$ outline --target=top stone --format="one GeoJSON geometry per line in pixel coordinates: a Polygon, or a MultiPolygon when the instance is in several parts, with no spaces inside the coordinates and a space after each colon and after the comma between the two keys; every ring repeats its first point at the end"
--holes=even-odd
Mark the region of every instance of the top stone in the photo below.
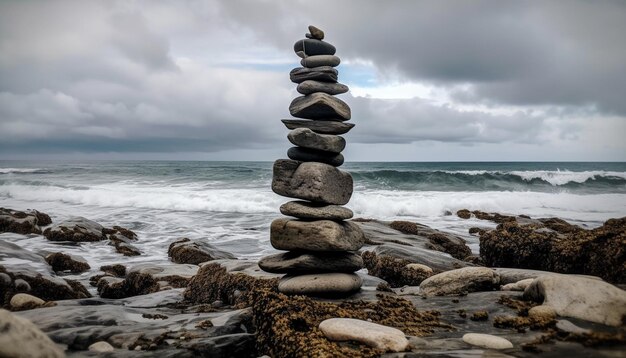
{"type": "Polygon", "coordinates": [[[309,34],[306,34],[311,36],[305,36],[308,38],[323,40],[324,38],[324,32],[320,29],[312,25],[310,25],[308,26],[309,34]]]}

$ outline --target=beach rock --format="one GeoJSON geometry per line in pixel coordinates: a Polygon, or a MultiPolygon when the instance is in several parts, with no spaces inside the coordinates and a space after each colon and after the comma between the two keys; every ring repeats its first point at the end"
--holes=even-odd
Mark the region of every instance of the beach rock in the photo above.
{"type": "Polygon", "coordinates": [[[524,291],[534,280],[534,278],[527,278],[529,279],[524,279],[516,282],[514,283],[509,283],[500,287],[501,291],[524,291]]]}
{"type": "Polygon", "coordinates": [[[326,93],[330,95],[336,95],[345,93],[349,91],[349,87],[343,84],[330,82],[324,82],[312,80],[306,80],[298,84],[297,88],[297,92],[305,95],[309,95],[313,93],[320,92],[326,93]]]}
{"type": "Polygon", "coordinates": [[[307,128],[317,133],[322,134],[344,134],[350,131],[355,125],[351,123],[344,123],[333,121],[307,120],[301,120],[283,119],[282,121],[288,129],[307,128]]]}
{"type": "Polygon", "coordinates": [[[314,56],[309,56],[304,58],[300,61],[301,65],[305,67],[312,68],[323,66],[328,66],[335,67],[340,64],[340,58],[336,56],[328,55],[318,55],[314,56]]]}
{"type": "Polygon", "coordinates": [[[322,40],[324,39],[324,32],[320,29],[312,25],[309,25],[308,27],[309,33],[313,39],[322,40]]]}
{"type": "Polygon", "coordinates": [[[147,294],[174,288],[185,288],[193,276],[197,273],[198,267],[194,265],[173,264],[167,265],[145,264],[134,265],[128,272],[124,279],[118,277],[106,276],[102,277],[97,280],[97,289],[101,297],[117,299],[147,294]]]}
{"type": "Polygon", "coordinates": [[[405,266],[408,270],[413,270],[424,273],[425,275],[429,276],[433,274],[433,269],[425,265],[421,264],[414,263],[410,263],[405,266]]]}
{"type": "Polygon", "coordinates": [[[343,137],[335,135],[330,135],[318,134],[307,128],[298,128],[289,132],[288,137],[289,141],[295,145],[305,148],[335,153],[339,153],[345,149],[346,143],[345,139],[343,137]]]}
{"type": "Polygon", "coordinates": [[[588,329],[585,329],[578,326],[567,320],[561,319],[556,321],[555,328],[556,328],[560,331],[569,333],[578,334],[591,334],[592,330],[588,329]]]}
{"type": "Polygon", "coordinates": [[[532,307],[528,310],[528,317],[535,320],[554,320],[557,316],[555,309],[550,306],[544,305],[540,305],[532,307]]]}
{"type": "Polygon", "coordinates": [[[124,265],[120,264],[112,264],[114,265],[109,265],[101,266],[99,269],[107,274],[117,277],[125,277],[126,275],[126,268],[124,265]]]}
{"type": "Polygon", "coordinates": [[[51,223],[50,217],[46,214],[35,210],[19,211],[0,207],[0,233],[5,232],[11,232],[24,235],[29,234],[42,234],[41,226],[45,226],[51,223]]]}
{"type": "Polygon", "coordinates": [[[137,240],[137,235],[132,231],[128,229],[118,226],[114,226],[113,228],[105,228],[103,231],[107,239],[109,239],[111,245],[115,246],[117,252],[122,254],[125,256],[137,256],[141,254],[140,250],[131,243],[137,240]]]}
{"type": "Polygon", "coordinates": [[[233,255],[227,252],[221,250],[206,242],[193,241],[187,238],[183,238],[175,241],[169,246],[168,255],[173,262],[181,264],[192,264],[197,265],[203,262],[219,259],[236,259],[233,255]]]}
{"type": "Polygon", "coordinates": [[[265,271],[273,273],[287,273],[292,274],[311,273],[334,272],[344,272],[349,273],[357,271],[363,267],[363,260],[358,254],[350,252],[324,252],[320,253],[312,252],[288,252],[267,256],[259,260],[258,266],[265,271]]]}
{"type": "Polygon", "coordinates": [[[334,55],[337,49],[332,45],[326,42],[316,39],[303,39],[298,41],[294,45],[294,52],[303,51],[307,56],[324,55],[334,55]]]}
{"type": "Polygon", "coordinates": [[[335,97],[322,92],[317,92],[309,95],[296,97],[290,104],[289,109],[292,116],[300,118],[311,119],[326,119],[342,121],[351,119],[351,112],[349,106],[341,100],[335,97]]]}
{"type": "Polygon", "coordinates": [[[409,349],[409,342],[406,338],[404,333],[398,329],[362,320],[347,318],[333,318],[322,321],[319,325],[319,328],[328,339],[335,341],[356,341],[381,350],[385,352],[402,352],[409,349]]]}
{"type": "Polygon", "coordinates": [[[353,187],[353,183],[351,175],[327,164],[312,162],[302,162],[291,160],[283,160],[281,159],[274,162],[273,171],[272,190],[277,194],[288,197],[313,201],[319,203],[340,205],[344,205],[349,201],[352,194],[353,187]]]}
{"type": "Polygon", "coordinates": [[[85,259],[79,256],[75,255],[71,255],[65,254],[61,252],[55,252],[57,253],[52,253],[46,256],[45,259],[55,272],[68,271],[74,273],[81,273],[90,269],[90,266],[85,259]]]}
{"type": "Polygon", "coordinates": [[[45,303],[45,301],[37,297],[28,294],[22,293],[18,293],[13,296],[10,301],[11,310],[18,311],[36,308],[43,306],[45,303]]]}
{"type": "Polygon", "coordinates": [[[106,238],[103,232],[104,228],[99,224],[83,217],[74,217],[54,225],[46,229],[43,233],[47,240],[56,241],[90,242],[95,241],[105,240],[106,238]]]}
{"type": "Polygon", "coordinates": [[[599,280],[575,276],[554,274],[537,277],[524,291],[524,297],[539,302],[546,306],[552,307],[559,316],[571,317],[612,326],[619,326],[623,324],[626,313],[626,292],[608,283],[599,280]]]}
{"type": "Polygon", "coordinates": [[[388,226],[392,228],[406,234],[426,236],[430,244],[429,248],[439,250],[445,252],[458,259],[463,260],[471,256],[471,250],[466,244],[465,240],[457,236],[447,233],[441,231],[437,231],[424,225],[419,224],[407,221],[393,221],[388,226]]]}
{"type": "Polygon", "coordinates": [[[328,205],[320,204],[304,201],[291,201],[281,205],[280,210],[282,214],[295,217],[302,219],[321,220],[345,220],[350,219],[353,215],[353,211],[347,208],[335,205],[328,205]]]}
{"type": "Polygon", "coordinates": [[[296,276],[284,276],[280,281],[278,285],[278,291],[285,294],[304,295],[318,295],[322,296],[329,295],[340,295],[352,293],[359,290],[362,284],[362,280],[357,274],[341,273],[320,273],[318,274],[308,274],[296,276]]]}
{"type": "Polygon", "coordinates": [[[312,80],[316,81],[325,82],[336,83],[338,79],[338,71],[332,67],[328,66],[323,66],[312,68],[304,67],[294,68],[290,73],[290,80],[294,83],[298,84],[308,80],[312,80]]]}
{"type": "Polygon", "coordinates": [[[351,222],[337,222],[328,220],[308,221],[293,220],[286,218],[281,218],[273,221],[270,228],[270,238],[272,246],[279,250],[298,250],[321,251],[351,251],[358,250],[364,244],[364,236],[360,228],[355,224],[351,222]]]}
{"type": "Polygon", "coordinates": [[[287,152],[289,159],[307,162],[316,162],[328,164],[337,167],[342,165],[344,161],[344,155],[331,152],[320,151],[315,149],[311,149],[298,147],[291,147],[287,152]]]}
{"type": "Polygon", "coordinates": [[[420,289],[423,294],[427,296],[432,296],[451,295],[488,290],[493,290],[499,283],[499,277],[497,273],[491,269],[483,267],[466,267],[464,268],[448,271],[437,274],[426,279],[420,284],[420,289]]]}
{"type": "Polygon", "coordinates": [[[58,358],[65,357],[64,352],[44,333],[40,329],[27,319],[17,316],[6,310],[0,309],[0,341],[0,357],[25,358],[58,358]]]}
{"type": "Polygon", "coordinates": [[[108,352],[112,352],[115,350],[113,346],[111,346],[108,342],[104,341],[99,341],[90,345],[88,348],[89,351],[99,352],[101,353],[108,352]]]}
{"type": "Polygon", "coordinates": [[[373,252],[365,251],[361,254],[364,261],[364,264],[367,269],[369,274],[380,278],[386,281],[391,288],[395,288],[405,286],[418,286],[424,280],[433,274],[423,270],[409,268],[409,265],[416,265],[425,266],[418,264],[412,264],[407,260],[384,255],[377,255],[373,252]]]}
{"type": "Polygon", "coordinates": [[[508,349],[513,348],[513,344],[508,340],[504,338],[488,334],[472,333],[468,333],[462,336],[463,341],[469,344],[480,347],[488,349],[497,349],[495,350],[508,349]]]}
{"type": "Polygon", "coordinates": [[[456,213],[459,218],[466,219],[470,219],[471,215],[471,212],[467,209],[460,209],[462,210],[458,210],[457,213],[456,213]]]}

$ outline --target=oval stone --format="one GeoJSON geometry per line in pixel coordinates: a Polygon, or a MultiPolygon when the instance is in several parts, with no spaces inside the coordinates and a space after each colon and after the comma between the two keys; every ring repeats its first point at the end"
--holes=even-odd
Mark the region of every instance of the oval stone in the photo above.
{"type": "Polygon", "coordinates": [[[301,65],[305,67],[312,68],[323,66],[328,66],[335,67],[339,65],[341,61],[339,57],[332,55],[318,55],[314,56],[309,56],[304,58],[300,61],[301,65]]]}
{"type": "Polygon", "coordinates": [[[352,218],[353,214],[352,210],[341,206],[320,204],[304,201],[291,201],[281,205],[280,210],[282,214],[303,219],[315,219],[338,220],[346,220],[352,218]]]}
{"type": "Polygon", "coordinates": [[[329,66],[322,66],[313,68],[301,67],[293,69],[290,73],[290,80],[295,83],[300,83],[307,80],[315,80],[325,82],[329,82],[333,83],[338,81],[338,74],[337,70],[329,66]]]}
{"type": "Polygon", "coordinates": [[[335,341],[357,341],[386,352],[401,352],[409,349],[409,342],[402,331],[394,328],[362,320],[347,318],[331,318],[320,322],[319,328],[328,339],[335,341]]]}
{"type": "Polygon", "coordinates": [[[313,274],[294,276],[286,276],[281,279],[278,286],[279,292],[286,294],[294,294],[320,296],[344,295],[353,293],[359,290],[362,284],[362,280],[357,274],[339,273],[322,273],[320,274],[313,274]]]}
{"type": "Polygon", "coordinates": [[[325,220],[309,221],[295,220],[288,218],[281,218],[273,221],[270,227],[270,241],[272,246],[276,249],[281,250],[324,251],[354,251],[360,249],[363,245],[365,240],[364,233],[357,224],[348,221],[340,222],[325,220]]]}
{"type": "Polygon", "coordinates": [[[306,128],[310,129],[315,132],[321,134],[344,134],[350,131],[355,125],[351,123],[343,123],[335,121],[309,120],[302,120],[284,119],[280,121],[282,121],[288,129],[306,128]]]}
{"type": "Polygon", "coordinates": [[[325,39],[324,38],[324,32],[320,29],[312,25],[309,25],[308,27],[310,38],[321,40],[325,39]]]}
{"type": "Polygon", "coordinates": [[[335,55],[336,49],[332,44],[316,39],[303,39],[297,41],[294,45],[294,52],[303,51],[307,56],[324,55],[335,55]]]}
{"type": "Polygon", "coordinates": [[[351,111],[349,106],[343,101],[335,97],[322,92],[317,92],[309,95],[297,97],[290,104],[289,109],[292,116],[300,118],[311,119],[329,119],[342,121],[351,119],[351,111]]]}
{"type": "Polygon", "coordinates": [[[342,154],[335,153],[322,151],[314,149],[303,148],[299,147],[292,147],[288,150],[287,154],[290,159],[306,162],[316,162],[328,164],[336,167],[341,166],[344,162],[344,158],[342,154]]]}
{"type": "Polygon", "coordinates": [[[363,261],[360,255],[352,252],[324,252],[320,253],[308,252],[288,252],[264,257],[258,263],[260,268],[267,272],[274,273],[287,273],[294,274],[313,273],[336,272],[344,272],[351,273],[357,271],[363,267],[363,261]]]}
{"type": "Polygon", "coordinates": [[[306,80],[298,84],[297,89],[298,92],[305,95],[311,94],[317,92],[323,92],[332,95],[336,95],[348,92],[349,91],[349,87],[343,84],[337,83],[316,81],[314,80],[306,80]]]}
{"type": "Polygon", "coordinates": [[[328,152],[339,153],[345,148],[346,142],[343,137],[335,135],[330,135],[318,134],[307,128],[298,128],[289,132],[288,137],[289,141],[295,145],[305,148],[314,149],[328,152]]]}
{"type": "Polygon", "coordinates": [[[504,338],[488,334],[472,333],[467,333],[462,337],[463,341],[469,344],[480,347],[490,349],[508,349],[513,348],[513,344],[508,340],[504,338]]]}

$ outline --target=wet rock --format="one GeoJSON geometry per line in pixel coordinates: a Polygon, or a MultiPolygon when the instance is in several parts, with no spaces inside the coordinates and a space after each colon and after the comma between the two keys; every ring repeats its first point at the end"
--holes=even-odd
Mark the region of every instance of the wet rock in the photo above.
{"type": "Polygon", "coordinates": [[[303,58],[300,62],[303,67],[313,68],[315,67],[326,66],[337,67],[340,63],[340,58],[336,56],[330,55],[318,55],[316,56],[310,56],[303,58]]]}
{"type": "Polygon", "coordinates": [[[294,68],[290,73],[290,80],[295,83],[301,83],[308,80],[312,80],[322,82],[336,83],[338,78],[338,74],[337,70],[332,67],[328,66],[323,66],[321,67],[310,68],[304,67],[294,68]]]}
{"type": "Polygon", "coordinates": [[[45,258],[46,262],[51,266],[53,271],[57,272],[68,271],[74,273],[80,273],[86,271],[90,269],[89,265],[85,259],[79,256],[75,255],[70,255],[60,252],[48,254],[45,258]]]}
{"type": "Polygon", "coordinates": [[[462,336],[463,341],[469,344],[483,348],[500,350],[501,349],[508,349],[513,348],[513,344],[511,342],[504,338],[488,334],[472,333],[468,333],[462,336]]]}
{"type": "Polygon", "coordinates": [[[267,256],[259,260],[259,267],[265,271],[273,273],[289,273],[293,274],[300,273],[341,272],[355,272],[363,267],[363,261],[359,255],[351,252],[324,252],[320,253],[310,252],[288,252],[267,256]]]}
{"type": "Polygon", "coordinates": [[[299,128],[291,131],[288,135],[289,141],[295,145],[305,148],[335,153],[339,153],[344,150],[346,143],[345,139],[342,136],[318,134],[307,128],[299,128]]]}
{"type": "Polygon", "coordinates": [[[319,328],[328,339],[335,341],[355,341],[363,343],[386,352],[401,352],[406,351],[409,347],[409,343],[403,332],[397,329],[366,321],[347,318],[331,318],[321,322],[319,328]]]}
{"type": "Polygon", "coordinates": [[[298,250],[321,251],[351,251],[358,250],[364,244],[364,237],[362,231],[356,224],[349,222],[337,222],[328,220],[308,221],[285,219],[277,219],[272,222],[270,229],[270,238],[272,246],[279,250],[298,250]]]}
{"type": "Polygon", "coordinates": [[[284,119],[280,121],[282,121],[288,129],[307,128],[317,133],[324,134],[344,134],[350,131],[355,125],[351,123],[345,123],[333,121],[325,121],[284,119]]]}
{"type": "Polygon", "coordinates": [[[303,219],[324,220],[345,220],[349,219],[353,216],[353,212],[349,209],[340,206],[319,204],[303,201],[291,201],[281,205],[280,210],[282,214],[303,219]]]}
{"type": "Polygon", "coordinates": [[[377,255],[372,252],[366,251],[362,253],[362,257],[369,274],[380,278],[384,280],[393,288],[405,286],[416,286],[432,274],[425,271],[408,268],[406,267],[412,263],[408,260],[382,255],[377,255]]]}
{"type": "Polygon", "coordinates": [[[307,274],[295,276],[286,275],[280,281],[278,285],[279,292],[286,294],[322,296],[331,295],[345,295],[359,290],[362,284],[362,280],[357,274],[341,273],[319,273],[315,274],[307,274]]]}
{"type": "Polygon", "coordinates": [[[307,56],[324,55],[334,55],[336,51],[335,47],[327,42],[322,41],[317,39],[304,39],[297,41],[294,45],[294,52],[304,51],[307,56]]]}
{"type": "Polygon", "coordinates": [[[515,282],[516,283],[511,283],[501,286],[501,290],[504,291],[521,291],[523,292],[534,280],[534,278],[527,278],[529,279],[525,279],[515,282]]]}
{"type": "Polygon", "coordinates": [[[349,91],[349,87],[345,85],[340,83],[326,82],[311,80],[306,80],[300,83],[299,83],[296,89],[299,94],[307,95],[318,92],[322,92],[331,95],[336,95],[345,93],[349,91]]]}
{"type": "Polygon", "coordinates": [[[428,278],[420,284],[420,289],[423,294],[429,296],[452,295],[485,290],[492,290],[499,284],[500,280],[498,274],[494,271],[488,268],[480,267],[468,267],[459,269],[443,272],[428,278]]]}
{"type": "Polygon", "coordinates": [[[432,269],[426,265],[414,263],[410,263],[405,266],[406,268],[410,270],[414,270],[422,273],[428,276],[432,275],[434,273],[432,269]]]}
{"type": "Polygon", "coordinates": [[[428,236],[427,237],[433,249],[440,248],[439,250],[448,253],[453,257],[461,260],[466,258],[471,255],[471,250],[466,244],[465,240],[457,236],[439,231],[434,230],[426,226],[406,221],[393,221],[388,226],[405,234],[428,236]]]}
{"type": "Polygon", "coordinates": [[[287,154],[290,159],[299,161],[308,162],[315,162],[324,163],[336,167],[340,166],[344,163],[344,159],[343,155],[331,152],[320,151],[315,149],[311,149],[298,147],[292,147],[288,150],[287,154]]]}
{"type": "Polygon", "coordinates": [[[173,242],[169,247],[168,251],[168,255],[173,262],[181,264],[192,264],[197,265],[203,262],[219,259],[236,259],[233,255],[217,248],[210,244],[205,242],[193,241],[187,238],[183,238],[173,242]]]}
{"type": "Polygon", "coordinates": [[[0,309],[0,341],[0,356],[4,357],[23,358],[58,358],[65,357],[63,350],[58,347],[51,339],[31,322],[26,319],[13,314],[6,310],[0,309]]]}
{"type": "Polygon", "coordinates": [[[320,203],[340,205],[345,205],[349,200],[352,194],[353,184],[351,175],[332,166],[326,164],[311,162],[302,162],[291,160],[281,160],[274,162],[273,172],[272,189],[276,194],[284,196],[307,200],[320,203]]]}
{"type": "Polygon", "coordinates": [[[128,229],[117,226],[112,227],[114,228],[105,228],[103,231],[107,239],[109,239],[111,244],[115,246],[117,252],[125,256],[137,256],[141,255],[141,251],[130,242],[137,241],[137,235],[132,231],[128,229]]]}
{"type": "Polygon", "coordinates": [[[125,277],[126,275],[126,268],[124,265],[118,264],[114,264],[112,265],[108,265],[102,266],[101,265],[100,270],[106,273],[115,277],[125,277]]]}
{"type": "Polygon", "coordinates": [[[457,214],[458,217],[464,219],[468,219],[471,217],[471,213],[469,210],[465,209],[460,209],[462,210],[458,210],[456,214],[457,214]]]}
{"type": "Polygon", "coordinates": [[[292,116],[300,118],[321,120],[326,119],[341,121],[348,120],[351,118],[351,111],[349,107],[346,103],[334,96],[321,92],[317,92],[309,95],[297,97],[290,104],[289,109],[292,116]]]}
{"type": "Polygon", "coordinates": [[[11,232],[24,235],[29,234],[42,234],[41,226],[45,226],[51,223],[50,217],[46,214],[35,210],[19,211],[0,207],[0,233],[5,232],[11,232]]]}
{"type": "Polygon", "coordinates": [[[82,217],[74,217],[47,228],[43,233],[46,239],[53,241],[62,241],[85,242],[98,241],[106,239],[106,238],[103,232],[104,228],[100,224],[82,217]]]}
{"type": "Polygon", "coordinates": [[[619,326],[623,323],[623,319],[626,315],[626,291],[620,289],[603,281],[582,277],[552,274],[538,277],[527,288],[524,292],[525,298],[540,302],[546,306],[552,307],[559,316],[572,317],[612,326],[619,326]]]}
{"type": "Polygon", "coordinates": [[[10,306],[13,311],[18,311],[31,309],[40,307],[44,305],[45,301],[37,297],[28,294],[22,293],[18,293],[13,296],[10,301],[10,306]]]}
{"type": "Polygon", "coordinates": [[[107,352],[111,352],[115,350],[113,346],[111,346],[108,342],[104,341],[99,341],[90,345],[88,348],[89,351],[100,352],[100,353],[107,352]]]}

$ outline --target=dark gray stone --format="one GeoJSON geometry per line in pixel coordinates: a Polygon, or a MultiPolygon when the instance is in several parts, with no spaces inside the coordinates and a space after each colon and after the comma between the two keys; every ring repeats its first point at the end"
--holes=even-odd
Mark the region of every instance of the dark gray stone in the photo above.
{"type": "Polygon", "coordinates": [[[323,82],[312,80],[307,80],[298,84],[297,89],[298,92],[305,95],[311,94],[317,92],[323,92],[332,95],[336,95],[348,92],[349,90],[348,86],[338,83],[327,82],[323,82]]]}
{"type": "Polygon", "coordinates": [[[348,221],[338,222],[327,220],[307,221],[295,220],[288,218],[281,218],[273,221],[270,228],[270,240],[273,247],[279,250],[325,251],[352,251],[357,250],[363,246],[365,238],[363,233],[358,225],[348,221]]]}
{"type": "Polygon", "coordinates": [[[288,135],[289,141],[295,145],[305,148],[312,149],[335,153],[340,153],[346,147],[346,141],[342,136],[318,134],[307,128],[299,128],[291,131],[288,135]]]}
{"type": "Polygon", "coordinates": [[[197,265],[203,262],[219,259],[236,259],[233,255],[218,248],[206,242],[197,241],[193,241],[187,238],[182,238],[170,244],[168,251],[168,255],[173,262],[181,264],[192,264],[197,265]]]}
{"type": "Polygon", "coordinates": [[[44,235],[48,240],[55,241],[62,241],[87,242],[104,240],[106,237],[103,232],[103,227],[99,224],[83,217],[74,217],[54,225],[44,231],[44,235]]]}
{"type": "Polygon", "coordinates": [[[300,61],[301,65],[305,67],[312,68],[323,66],[328,66],[335,67],[340,64],[340,58],[336,56],[330,55],[319,55],[315,56],[309,56],[304,58],[300,61]]]}
{"type": "Polygon", "coordinates": [[[341,166],[344,162],[344,158],[342,154],[340,154],[312,149],[297,147],[291,147],[288,151],[287,155],[290,159],[307,162],[316,162],[328,164],[336,167],[341,166]]]}
{"type": "Polygon", "coordinates": [[[327,204],[344,205],[349,201],[353,190],[353,181],[351,175],[327,164],[312,162],[302,162],[298,161],[281,159],[275,162],[273,168],[273,173],[272,190],[279,195],[327,204]]]}
{"type": "Polygon", "coordinates": [[[332,44],[316,39],[303,39],[297,41],[294,45],[294,52],[304,51],[307,56],[322,55],[335,55],[336,49],[332,44]]]}
{"type": "Polygon", "coordinates": [[[325,82],[331,82],[335,83],[338,79],[338,74],[337,70],[329,66],[321,66],[323,67],[309,68],[304,67],[294,68],[290,73],[290,80],[295,83],[299,83],[303,82],[307,80],[315,80],[325,82]]]}
{"type": "Polygon", "coordinates": [[[306,128],[310,129],[315,132],[321,134],[344,134],[350,131],[355,125],[351,123],[345,123],[334,121],[312,120],[303,120],[283,119],[282,121],[288,129],[306,128]]]}
{"type": "Polygon", "coordinates": [[[281,213],[288,216],[292,216],[303,219],[311,219],[346,220],[352,218],[353,214],[352,210],[347,208],[335,205],[326,205],[303,201],[291,201],[281,205],[280,209],[281,213]]]}
{"type": "Polygon", "coordinates": [[[297,252],[287,252],[279,254],[264,257],[259,262],[259,267],[265,271],[273,273],[285,273],[294,274],[311,273],[334,272],[353,272],[357,271],[363,267],[363,261],[360,255],[350,252],[324,252],[320,253],[310,252],[303,253],[297,252]]]}
{"type": "Polygon", "coordinates": [[[312,25],[309,25],[308,27],[310,38],[321,40],[325,39],[324,38],[324,32],[320,29],[312,25]]]}
{"type": "Polygon", "coordinates": [[[344,102],[337,98],[322,92],[317,92],[312,94],[295,98],[290,104],[289,109],[292,116],[300,118],[313,119],[327,119],[343,121],[351,119],[351,111],[348,105],[344,102]]]}

